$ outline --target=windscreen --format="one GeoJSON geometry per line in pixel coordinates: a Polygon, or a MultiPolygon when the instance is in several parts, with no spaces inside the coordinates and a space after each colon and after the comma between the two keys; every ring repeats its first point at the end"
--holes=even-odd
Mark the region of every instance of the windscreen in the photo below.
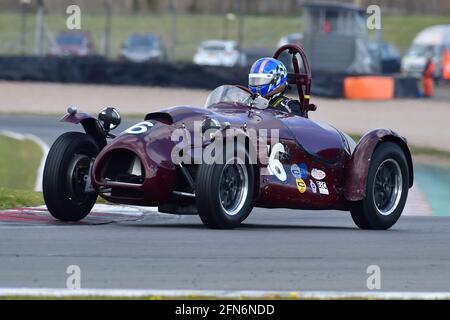
{"type": "Polygon", "coordinates": [[[247,105],[252,101],[251,94],[235,86],[231,85],[223,85],[213,90],[209,95],[206,101],[205,106],[207,108],[215,104],[222,102],[237,103],[241,103],[247,105]]]}

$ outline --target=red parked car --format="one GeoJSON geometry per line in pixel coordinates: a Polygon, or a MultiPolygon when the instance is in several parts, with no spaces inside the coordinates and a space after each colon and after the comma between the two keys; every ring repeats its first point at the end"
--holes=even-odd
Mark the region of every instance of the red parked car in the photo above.
{"type": "Polygon", "coordinates": [[[82,57],[91,55],[95,54],[95,50],[93,42],[91,37],[89,33],[86,32],[70,31],[59,32],[55,38],[50,54],[54,56],[77,56],[82,57]]]}

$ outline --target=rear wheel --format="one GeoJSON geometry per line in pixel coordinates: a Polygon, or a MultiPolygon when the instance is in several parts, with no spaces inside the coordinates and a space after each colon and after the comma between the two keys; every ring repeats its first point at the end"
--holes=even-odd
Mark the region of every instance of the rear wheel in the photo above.
{"type": "Polygon", "coordinates": [[[409,186],[408,175],[408,165],[403,151],[397,144],[390,142],[382,142],[375,150],[369,168],[366,187],[366,195],[364,199],[352,204],[351,213],[354,222],[362,229],[389,229],[399,218],[404,208],[406,202],[409,186]]]}
{"type": "Polygon", "coordinates": [[[43,179],[43,191],[44,199],[48,209],[52,216],[60,220],[67,221],[79,221],[89,214],[97,199],[97,192],[86,192],[86,185],[89,179],[89,172],[92,159],[96,157],[99,151],[97,146],[93,139],[84,133],[74,132],[69,132],[60,136],[51,147],[45,165],[43,179]]]}
{"type": "Polygon", "coordinates": [[[221,229],[229,229],[237,227],[250,213],[252,209],[252,205],[254,185],[254,174],[253,167],[249,162],[249,157],[247,152],[243,146],[237,144],[235,147],[235,154],[225,158],[224,164],[201,164],[197,173],[196,186],[196,199],[198,212],[203,223],[210,228],[221,229]],[[245,155],[245,159],[239,159],[238,155],[245,155]]]}

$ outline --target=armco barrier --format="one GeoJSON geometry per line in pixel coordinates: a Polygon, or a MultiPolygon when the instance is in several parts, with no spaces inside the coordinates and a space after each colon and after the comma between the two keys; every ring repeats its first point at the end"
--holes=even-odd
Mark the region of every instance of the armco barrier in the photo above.
{"type": "MultiPolygon", "coordinates": [[[[125,61],[109,60],[102,57],[88,57],[84,58],[62,57],[0,56],[0,80],[75,83],[139,85],[212,89],[224,84],[247,84],[249,67],[236,67],[232,68],[220,67],[208,67],[200,66],[189,63],[134,63],[125,61]]],[[[344,97],[344,79],[352,75],[333,73],[313,72],[312,83],[312,96],[340,98],[344,97]]],[[[414,86],[415,82],[411,79],[395,77],[395,97],[410,97],[417,96],[417,87],[414,86]]]]}

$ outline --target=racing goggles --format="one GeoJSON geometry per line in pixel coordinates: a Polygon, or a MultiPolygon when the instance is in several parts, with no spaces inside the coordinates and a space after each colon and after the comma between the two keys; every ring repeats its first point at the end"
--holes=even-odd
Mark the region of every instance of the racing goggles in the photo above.
{"type": "Polygon", "coordinates": [[[254,73],[250,73],[249,76],[249,86],[261,86],[266,85],[272,83],[275,77],[274,78],[274,74],[254,73]]]}

